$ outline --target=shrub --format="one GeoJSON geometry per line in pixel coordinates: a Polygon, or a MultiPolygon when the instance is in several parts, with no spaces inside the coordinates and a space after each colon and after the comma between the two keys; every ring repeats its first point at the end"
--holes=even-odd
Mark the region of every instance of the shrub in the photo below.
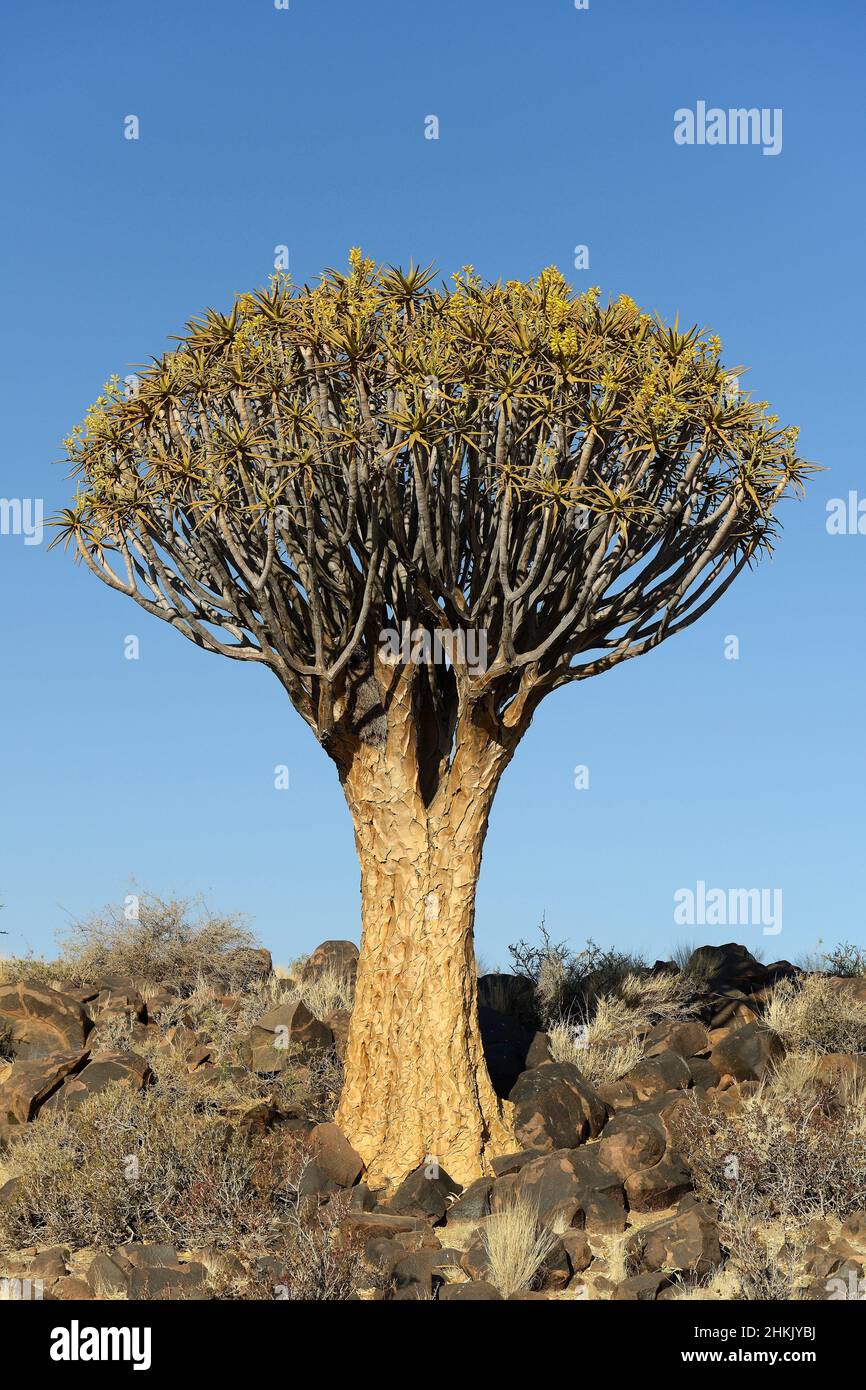
{"type": "Polygon", "coordinates": [[[70,936],[61,944],[61,957],[54,967],[70,985],[86,985],[109,973],[132,977],[138,982],[156,985],[167,982],[189,993],[202,981],[228,991],[245,987],[261,968],[257,940],[238,915],[218,916],[209,912],[200,899],[166,901],[156,895],[144,894],[140,899],[137,921],[127,921],[122,909],[111,905],[89,919],[75,923],[70,936]]]}
{"type": "Polygon", "coordinates": [[[859,1001],[844,987],[835,986],[827,976],[815,974],[797,980],[783,979],[777,983],[767,1004],[764,1016],[766,1024],[779,1034],[789,1050],[812,1052],[866,1052],[866,1004],[859,1001]]]}
{"type": "Polygon", "coordinates": [[[219,1114],[214,1100],[178,1082],[177,1077],[165,1071],[157,1083],[142,1094],[118,1084],[90,1097],[73,1111],[45,1111],[16,1143],[8,1167],[22,1180],[13,1200],[0,1205],[0,1247],[64,1244],[76,1248],[92,1246],[107,1248],[129,1240],[170,1241],[179,1245],[212,1244],[222,1247],[261,1243],[268,1234],[274,1203],[286,1179],[271,1161],[276,1140],[262,1139],[255,1148],[219,1114]]]}
{"type": "Polygon", "coordinates": [[[866,951],[852,943],[844,942],[822,955],[823,967],[827,972],[837,976],[853,978],[866,975],[866,951]]]}
{"type": "Polygon", "coordinates": [[[574,952],[566,942],[553,943],[543,918],[539,928],[541,940],[537,946],[521,940],[508,947],[514,973],[526,976],[534,985],[541,1023],[547,1026],[559,1018],[583,1015],[592,1001],[601,995],[614,991],[627,975],[646,969],[646,963],[639,957],[613,950],[605,950],[589,938],[582,951],[574,952]]]}
{"type": "Polygon", "coordinates": [[[676,1117],[677,1143],[692,1169],[696,1194],[719,1210],[722,1225],[781,1223],[787,1230],[795,1230],[816,1215],[834,1214],[842,1218],[866,1206],[866,1114],[860,1106],[827,1087],[815,1086],[798,1095],[764,1086],[732,1113],[702,1107],[692,1096],[676,1117]]]}
{"type": "Polygon", "coordinates": [[[556,1061],[566,1061],[575,1064],[590,1084],[596,1087],[617,1080],[642,1058],[643,1047],[640,1035],[634,1031],[632,1016],[621,1002],[604,997],[598,1001],[593,1017],[586,1023],[578,1023],[568,1018],[556,1020],[549,1030],[551,1053],[556,1061]]]}

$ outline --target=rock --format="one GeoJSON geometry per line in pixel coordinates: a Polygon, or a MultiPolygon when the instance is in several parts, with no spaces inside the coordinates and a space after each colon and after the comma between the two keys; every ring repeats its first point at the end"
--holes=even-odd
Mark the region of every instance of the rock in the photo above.
{"type": "Polygon", "coordinates": [[[304,1165],[298,1184],[298,1194],[299,1198],[315,1199],[309,1205],[314,1209],[320,1202],[335,1194],[340,1189],[338,1184],[326,1173],[315,1159],[310,1159],[304,1165]]]}
{"type": "Polygon", "coordinates": [[[68,1247],[58,1246],[41,1251],[29,1261],[28,1274],[32,1280],[40,1280],[47,1286],[70,1273],[67,1266],[70,1254],[68,1247]]]}
{"type": "Polygon", "coordinates": [[[715,1045],[709,1059],[719,1077],[729,1074],[737,1081],[759,1080],[773,1063],[784,1055],[785,1047],[780,1037],[760,1023],[750,1023],[730,1034],[715,1045]]]}
{"type": "Polygon", "coordinates": [[[722,1261],[715,1219],[709,1207],[698,1204],[683,1206],[676,1213],[637,1231],[627,1242],[629,1253],[639,1257],[645,1271],[679,1271],[702,1275],[707,1273],[722,1261]]]}
{"type": "Polygon", "coordinates": [[[549,1062],[522,1074],[508,1097],[513,1107],[512,1122],[515,1135],[524,1148],[545,1152],[574,1147],[598,1136],[607,1120],[607,1111],[603,1102],[585,1080],[576,1066],[567,1062],[549,1062]]]}
{"type": "Polygon", "coordinates": [[[473,1282],[484,1282],[488,1280],[491,1271],[489,1266],[487,1249],[483,1241],[479,1240],[471,1245],[462,1255],[460,1259],[460,1266],[473,1282]]]}
{"type": "Polygon", "coordinates": [[[537,1026],[537,1010],[534,985],[529,978],[519,975],[504,973],[491,973],[480,976],[477,983],[478,1005],[513,1017],[525,1028],[534,1031],[537,1026]]]}
{"type": "Polygon", "coordinates": [[[131,988],[113,988],[107,987],[99,991],[95,997],[88,1001],[88,1012],[93,1020],[103,1022],[109,1019],[126,1019],[130,1021],[147,1022],[147,1009],[143,999],[137,991],[131,988]]]}
{"type": "Polygon", "coordinates": [[[59,1054],[70,1054],[82,1051],[91,1024],[85,1009],[77,999],[42,984],[26,981],[0,987],[0,1027],[5,1026],[10,1035],[12,1052],[17,1060],[28,1061],[59,1054]]]}
{"type": "Polygon", "coordinates": [[[447,1283],[442,1285],[439,1290],[438,1297],[439,1301],[501,1301],[501,1295],[491,1283],[483,1280],[471,1280],[464,1283],[447,1283]]]}
{"type": "Polygon", "coordinates": [[[94,1296],[89,1286],[85,1280],[77,1276],[67,1276],[57,1281],[52,1290],[52,1296],[55,1300],[80,1302],[92,1300],[94,1296]]]}
{"type": "Polygon", "coordinates": [[[624,1280],[617,1285],[612,1295],[613,1301],[655,1301],[659,1292],[668,1282],[667,1275],[659,1272],[646,1272],[630,1277],[624,1280]]]}
{"type": "Polygon", "coordinates": [[[717,991],[737,988],[747,991],[759,987],[764,983],[767,973],[767,968],[754,958],[745,946],[732,943],[722,945],[698,947],[692,954],[686,966],[687,973],[706,979],[709,987],[717,991]]]}
{"type": "Polygon", "coordinates": [[[87,1050],[70,1054],[47,1056],[32,1060],[16,1061],[0,1091],[0,1138],[13,1127],[25,1124],[34,1118],[41,1104],[62,1084],[66,1077],[84,1066],[89,1056],[87,1050]]]}
{"type": "Polygon", "coordinates": [[[343,1221],[346,1227],[367,1235],[393,1236],[399,1233],[418,1231],[427,1224],[424,1218],[379,1209],[368,1211],[349,1208],[343,1221]]]}
{"type": "Polygon", "coordinates": [[[680,1055],[671,1051],[663,1051],[650,1057],[646,1057],[628,1071],[621,1080],[629,1084],[637,1101],[643,1101],[673,1090],[688,1088],[691,1083],[691,1075],[688,1065],[680,1055]]]}
{"type": "Polygon", "coordinates": [[[866,1080],[866,1054],[828,1053],[822,1056],[818,1062],[816,1075],[818,1080],[829,1086],[838,1086],[866,1080]]]}
{"type": "Polygon", "coordinates": [[[242,946],[225,951],[219,956],[218,961],[224,972],[224,977],[236,982],[235,987],[239,984],[247,985],[268,980],[273,972],[272,954],[266,948],[242,946]]]}
{"type": "Polygon", "coordinates": [[[542,1222],[560,1227],[575,1226],[597,1234],[618,1232],[625,1229],[627,1220],[624,1208],[624,1190],[620,1177],[601,1166],[595,1146],[540,1155],[518,1171],[495,1181],[491,1194],[491,1212],[495,1214],[505,1209],[517,1198],[524,1198],[534,1205],[542,1222]]]}
{"type": "Polygon", "coordinates": [[[122,1268],[107,1255],[97,1255],[91,1263],[87,1273],[86,1282],[92,1294],[98,1298],[127,1297],[129,1292],[129,1271],[122,1268]]]}
{"type": "Polygon", "coordinates": [[[550,1224],[556,1220],[567,1226],[579,1208],[584,1189],[575,1172],[571,1150],[560,1150],[549,1154],[539,1155],[521,1168],[519,1172],[504,1176],[494,1183],[490,1196],[490,1208],[493,1215],[507,1209],[516,1199],[524,1198],[534,1205],[541,1221],[550,1224]]]}
{"type": "Polygon", "coordinates": [[[692,1080],[693,1086],[708,1089],[715,1085],[717,1080],[715,1069],[708,1058],[698,1057],[693,1057],[686,1060],[692,1080]]]}
{"type": "Polygon", "coordinates": [[[249,1067],[261,1075],[283,1071],[287,1066],[306,1059],[315,1051],[329,1048],[333,1043],[333,1034],[328,1026],[316,1019],[301,1000],[289,999],[265,1013],[251,1030],[246,1043],[242,1045],[242,1058],[249,1067]]]}
{"type": "Polygon", "coordinates": [[[564,1232],[560,1238],[567,1255],[573,1273],[581,1273],[589,1267],[594,1257],[593,1251],[585,1231],[580,1229],[569,1229],[564,1232]]]}
{"type": "Polygon", "coordinates": [[[448,1209],[447,1217],[448,1223],[463,1221],[477,1221],[488,1215],[490,1210],[490,1195],[495,1181],[491,1178],[482,1177],[471,1183],[448,1209]]]}
{"type": "Polygon", "coordinates": [[[147,1060],[133,1052],[113,1052],[90,1055],[90,1059],[83,1069],[67,1078],[62,1087],[53,1093],[46,1103],[46,1108],[73,1109],[91,1096],[98,1094],[114,1084],[121,1084],[135,1091],[143,1090],[154,1078],[147,1060]]]}
{"type": "Polygon", "coordinates": [[[480,1005],[478,1011],[479,1027],[488,1073],[496,1094],[501,1098],[507,1098],[522,1073],[550,1059],[549,1039],[546,1034],[536,1032],[524,1026],[514,1016],[480,1005]]]}
{"type": "Polygon", "coordinates": [[[451,1199],[462,1193],[462,1187],[453,1181],[443,1169],[430,1165],[421,1164],[405,1178],[387,1204],[387,1211],[392,1214],[416,1217],[431,1220],[435,1223],[443,1220],[449,1208],[451,1199]]]}
{"type": "Polygon", "coordinates": [[[696,1057],[708,1050],[707,1028],[700,1022],[688,1020],[669,1020],[660,1022],[650,1029],[644,1040],[645,1056],[650,1057],[669,1051],[684,1059],[696,1057]]]}
{"type": "Polygon", "coordinates": [[[676,1154],[667,1155],[652,1167],[632,1172],[625,1180],[625,1193],[631,1210],[645,1212],[663,1209],[672,1206],[692,1189],[692,1178],[689,1169],[676,1154]]]}
{"type": "Polygon", "coordinates": [[[352,1014],[346,1010],[337,1010],[327,1015],[322,1021],[330,1028],[333,1035],[335,1051],[340,1060],[344,1062],[348,1043],[349,1029],[352,1014]]]}
{"type": "Polygon", "coordinates": [[[490,1166],[495,1176],[499,1177],[519,1171],[521,1167],[538,1156],[536,1152],[527,1150],[521,1150],[509,1154],[494,1156],[490,1162],[490,1166]]]}
{"type": "Polygon", "coordinates": [[[393,1267],[392,1274],[397,1289],[414,1289],[419,1296],[428,1299],[432,1297],[434,1288],[444,1281],[444,1271],[460,1267],[461,1252],[453,1249],[441,1249],[425,1248],[403,1255],[393,1267]]]}
{"type": "Polygon", "coordinates": [[[364,1171],[364,1163],[338,1126],[333,1123],[323,1123],[315,1126],[309,1137],[309,1146],[320,1169],[337,1185],[344,1188],[351,1188],[364,1171]]]}
{"type": "Polygon", "coordinates": [[[192,1263],[173,1267],[133,1267],[129,1282],[129,1300],[176,1300],[192,1298],[202,1299],[208,1297],[205,1285],[207,1272],[201,1264],[192,1263]]]}
{"type": "Polygon", "coordinates": [[[600,1163],[623,1180],[635,1173],[655,1165],[661,1160],[667,1145],[667,1135],[665,1127],[660,1118],[654,1115],[634,1115],[624,1110],[608,1122],[595,1149],[600,1163]]]}
{"type": "Polygon", "coordinates": [[[327,940],[316,947],[304,964],[299,973],[300,983],[309,983],[319,978],[326,973],[334,973],[354,985],[359,957],[358,947],[352,942],[347,940],[327,940]]]}

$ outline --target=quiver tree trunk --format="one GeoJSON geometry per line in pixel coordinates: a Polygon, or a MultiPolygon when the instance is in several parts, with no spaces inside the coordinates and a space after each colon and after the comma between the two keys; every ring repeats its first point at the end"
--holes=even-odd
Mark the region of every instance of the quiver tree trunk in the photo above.
{"type": "Polygon", "coordinates": [[[372,1184],[390,1186],[423,1161],[439,1163],[455,1180],[466,1183],[483,1173],[492,1155],[513,1149],[513,1141],[485,1066],[477,1015],[477,989],[473,934],[475,895],[490,808],[499,777],[511,755],[472,726],[457,728],[454,756],[446,776],[429,806],[417,790],[412,725],[389,722],[388,738],[381,749],[363,748],[344,781],[361,866],[362,942],[338,1122],[365,1162],[372,1184]]]}

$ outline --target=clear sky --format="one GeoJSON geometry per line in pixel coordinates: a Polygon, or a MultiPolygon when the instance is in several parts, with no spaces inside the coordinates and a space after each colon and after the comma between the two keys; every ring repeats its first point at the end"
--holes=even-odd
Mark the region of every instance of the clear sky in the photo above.
{"type": "MultiPolygon", "coordinates": [[[[356,244],[383,262],[434,261],[446,274],[469,262],[486,277],[526,277],[555,262],[577,286],[630,294],[645,308],[714,327],[754,393],[801,427],[801,452],[827,466],[802,504],[788,503],[777,558],[741,578],[701,623],[647,655],[546,701],[498,793],[485,854],[477,913],[478,952],[490,963],[507,960],[507,943],[532,934],[543,912],[553,935],[665,955],[679,942],[741,940],[777,960],[846,938],[864,943],[864,535],[828,535],[826,502],[863,488],[865,9],[860,0],[724,0],[589,0],[471,0],[294,0],[282,11],[271,0],[15,1],[4,6],[1,99],[3,186],[2,497],[62,506],[69,493],[59,442],[109,377],[157,355],[191,315],[267,281],[277,245],[287,245],[296,281],[312,280],[356,244]],[[782,150],[674,142],[675,111],[706,107],[782,109],[782,150]],[[681,926],[674,921],[675,892],[710,888],[782,891],[782,931],[765,937],[761,924],[681,926]],[[589,247],[589,270],[574,268],[575,246],[589,247]],[[589,789],[574,789],[576,765],[589,767],[589,789]],[[127,116],[139,117],[140,139],[123,138],[127,116]],[[424,138],[429,115],[439,117],[439,140],[424,138]],[[729,636],[739,638],[739,660],[725,659],[729,636]]],[[[51,950],[54,933],[137,885],[165,895],[204,893],[212,907],[247,912],[263,941],[284,961],[330,936],[358,938],[358,873],[348,816],[333,768],[268,672],[204,653],[44,545],[0,534],[3,709],[0,950],[51,950]],[[274,765],[289,766],[289,791],[274,790],[274,765]],[[140,660],[124,659],[126,636],[139,636],[140,660]]]]}

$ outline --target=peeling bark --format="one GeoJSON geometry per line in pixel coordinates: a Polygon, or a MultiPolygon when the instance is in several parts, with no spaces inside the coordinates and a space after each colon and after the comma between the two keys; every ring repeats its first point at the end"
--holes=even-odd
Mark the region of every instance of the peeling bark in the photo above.
{"type": "Polygon", "coordinates": [[[429,807],[420,794],[415,755],[417,727],[408,710],[391,707],[387,741],[378,748],[365,745],[358,750],[342,783],[354,821],[356,846],[361,864],[362,944],[338,1122],[365,1161],[372,1184],[389,1187],[424,1160],[435,1160],[456,1180],[465,1184],[485,1171],[490,1157],[515,1145],[486,1070],[477,1018],[477,993],[473,935],[475,895],[490,808],[499,778],[513,751],[498,745],[473,724],[458,725],[454,756],[429,807]]]}

